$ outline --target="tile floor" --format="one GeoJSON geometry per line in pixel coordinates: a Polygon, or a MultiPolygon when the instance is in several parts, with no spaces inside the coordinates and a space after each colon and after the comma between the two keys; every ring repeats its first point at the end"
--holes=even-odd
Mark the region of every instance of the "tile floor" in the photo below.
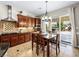
{"type": "MultiPolygon", "coordinates": [[[[31,42],[32,41],[25,43],[9,48],[8,50],[5,54],[4,57],[42,57],[42,51],[40,49],[40,54],[41,55],[37,56],[35,50],[36,50],[35,47],[33,51],[32,52],[31,42]]],[[[76,57],[74,56],[78,57],[79,55],[79,48],[74,48],[71,46],[66,45],[62,44],[61,43],[60,52],[58,56],[59,57],[76,57]]],[[[51,53],[51,57],[56,57],[55,50],[54,46],[53,48],[52,46],[51,53]]]]}

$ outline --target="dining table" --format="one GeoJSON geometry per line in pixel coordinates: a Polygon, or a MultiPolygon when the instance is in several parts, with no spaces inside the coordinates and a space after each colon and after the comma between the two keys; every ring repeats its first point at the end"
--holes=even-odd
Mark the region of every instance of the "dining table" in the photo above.
{"type": "Polygon", "coordinates": [[[45,32],[47,33],[43,32],[39,33],[40,32],[33,32],[33,33],[42,35],[42,37],[47,43],[47,50],[46,48],[47,52],[46,50],[47,56],[48,57],[50,57],[50,40],[55,38],[56,37],[56,33],[49,33],[45,32]]]}
{"type": "Polygon", "coordinates": [[[56,36],[56,34],[52,33],[41,33],[43,39],[46,40],[47,44],[47,52],[46,50],[47,54],[47,57],[50,57],[50,40],[55,38],[56,36]]]}

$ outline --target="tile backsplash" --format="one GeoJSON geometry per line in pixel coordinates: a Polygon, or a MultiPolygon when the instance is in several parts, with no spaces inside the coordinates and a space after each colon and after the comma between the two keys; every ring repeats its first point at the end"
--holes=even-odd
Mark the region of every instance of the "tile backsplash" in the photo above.
{"type": "Polygon", "coordinates": [[[10,32],[15,31],[15,24],[16,23],[12,22],[0,21],[0,31],[5,32],[10,32]]]}

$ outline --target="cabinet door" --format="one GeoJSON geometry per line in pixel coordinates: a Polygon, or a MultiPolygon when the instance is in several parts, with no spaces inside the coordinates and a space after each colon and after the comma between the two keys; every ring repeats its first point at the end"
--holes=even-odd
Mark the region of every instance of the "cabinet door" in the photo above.
{"type": "Polygon", "coordinates": [[[10,42],[11,40],[11,46],[14,46],[18,44],[18,35],[12,35],[11,38],[10,42]]]}
{"type": "Polygon", "coordinates": [[[29,41],[29,33],[26,33],[25,36],[25,42],[29,41]]]}
{"type": "Polygon", "coordinates": [[[32,26],[35,26],[35,20],[36,19],[32,18],[32,26]]]}
{"type": "Polygon", "coordinates": [[[29,26],[31,26],[31,17],[29,17],[29,26]]]}
{"type": "Polygon", "coordinates": [[[21,21],[22,23],[22,16],[18,14],[17,16],[18,22],[18,27],[22,26],[20,24],[21,21]]]}
{"type": "Polygon", "coordinates": [[[18,19],[19,27],[23,27],[27,24],[25,23],[26,17],[22,15],[17,15],[18,19]]]}
{"type": "Polygon", "coordinates": [[[29,40],[32,40],[32,33],[29,33],[29,40]]]}
{"type": "Polygon", "coordinates": [[[29,25],[29,19],[26,15],[26,22],[25,20],[26,23],[27,28],[29,25]]]}
{"type": "Polygon", "coordinates": [[[10,36],[8,35],[2,35],[1,38],[1,42],[5,42],[10,43],[10,36]]]}
{"type": "Polygon", "coordinates": [[[20,44],[24,42],[25,40],[24,41],[25,37],[24,34],[20,34],[18,40],[19,45],[20,44]]]}
{"type": "Polygon", "coordinates": [[[42,21],[38,18],[36,18],[36,24],[40,24],[41,22],[42,21]]]}

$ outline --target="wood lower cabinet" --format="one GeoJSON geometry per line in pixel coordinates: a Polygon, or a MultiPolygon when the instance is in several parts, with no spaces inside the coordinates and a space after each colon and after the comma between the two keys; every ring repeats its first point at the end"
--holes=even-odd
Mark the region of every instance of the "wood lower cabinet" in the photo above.
{"type": "Polygon", "coordinates": [[[1,42],[5,42],[10,43],[11,48],[13,46],[17,46],[15,45],[21,44],[25,42],[27,42],[31,40],[31,35],[28,31],[28,33],[18,33],[8,34],[2,35],[0,36],[0,40],[1,42]]]}
{"type": "Polygon", "coordinates": [[[32,33],[29,33],[29,40],[32,40],[32,33]]]}
{"type": "Polygon", "coordinates": [[[18,42],[19,44],[24,43],[25,39],[25,34],[19,34],[18,37],[18,42]]]}
{"type": "Polygon", "coordinates": [[[5,42],[10,43],[10,35],[2,35],[1,38],[1,42],[5,42]]]}
{"type": "Polygon", "coordinates": [[[18,44],[18,34],[12,34],[10,40],[10,41],[11,44],[9,45],[14,46],[18,44]]]}
{"type": "Polygon", "coordinates": [[[30,39],[29,34],[29,33],[26,33],[25,36],[25,42],[30,41],[29,37],[30,39]]]}

